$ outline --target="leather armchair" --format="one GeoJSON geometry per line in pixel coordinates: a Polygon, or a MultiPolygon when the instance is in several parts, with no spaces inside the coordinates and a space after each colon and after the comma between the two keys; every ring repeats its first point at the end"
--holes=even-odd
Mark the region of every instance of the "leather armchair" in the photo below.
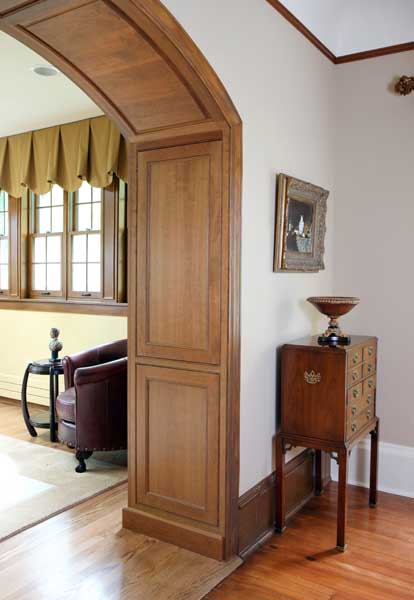
{"type": "Polygon", "coordinates": [[[79,473],[86,471],[85,460],[91,456],[94,451],[107,451],[127,448],[127,339],[99,346],[72,356],[66,356],[63,360],[65,391],[60,394],[56,401],[56,408],[58,428],[58,440],[77,450],[76,457],[79,463],[75,470],[79,473]]]}

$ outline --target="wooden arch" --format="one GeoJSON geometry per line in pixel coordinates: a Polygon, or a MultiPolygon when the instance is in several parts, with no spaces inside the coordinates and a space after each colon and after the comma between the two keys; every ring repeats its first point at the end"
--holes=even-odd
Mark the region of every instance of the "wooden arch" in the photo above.
{"type": "Polygon", "coordinates": [[[123,525],[221,560],[236,553],[239,458],[240,281],[241,120],[221,82],[194,43],[159,0],[0,0],[0,29],[24,43],[60,69],[85,92],[116,122],[130,144],[129,195],[129,499],[123,525]]]}

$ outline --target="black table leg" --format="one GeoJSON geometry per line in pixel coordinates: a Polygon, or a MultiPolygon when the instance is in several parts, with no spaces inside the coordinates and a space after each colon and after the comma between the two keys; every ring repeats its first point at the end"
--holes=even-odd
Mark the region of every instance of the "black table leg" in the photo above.
{"type": "Polygon", "coordinates": [[[55,402],[59,392],[58,374],[54,373],[53,367],[51,367],[50,372],[50,441],[55,442],[57,441],[56,432],[56,423],[55,402]]]}
{"type": "Polygon", "coordinates": [[[32,437],[36,437],[37,433],[33,426],[31,422],[27,404],[27,389],[28,379],[30,372],[32,364],[30,363],[27,367],[24,376],[22,385],[22,389],[21,400],[23,417],[27,428],[29,432],[32,437]]]}

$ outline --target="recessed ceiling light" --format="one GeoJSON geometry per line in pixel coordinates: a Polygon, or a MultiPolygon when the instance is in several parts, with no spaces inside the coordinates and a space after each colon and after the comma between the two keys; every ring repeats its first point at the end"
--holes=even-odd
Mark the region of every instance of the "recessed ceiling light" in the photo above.
{"type": "Polygon", "coordinates": [[[58,75],[59,73],[58,69],[50,65],[39,65],[31,68],[32,72],[33,72],[37,75],[44,77],[53,77],[58,75]]]}

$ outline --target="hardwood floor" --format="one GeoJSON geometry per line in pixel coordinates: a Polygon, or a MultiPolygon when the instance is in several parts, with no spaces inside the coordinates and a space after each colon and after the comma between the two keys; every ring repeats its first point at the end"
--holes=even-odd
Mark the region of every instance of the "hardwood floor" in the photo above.
{"type": "Polygon", "coordinates": [[[314,498],[293,519],[283,535],[276,535],[257,553],[248,559],[246,563],[207,596],[207,600],[414,600],[414,500],[379,492],[379,503],[376,509],[368,509],[368,490],[350,487],[348,538],[348,551],[340,554],[334,550],[336,531],[336,483],[331,483],[325,493],[320,498],[314,498]]]}
{"type": "MultiPolygon", "coordinates": [[[[350,487],[349,544],[347,553],[339,554],[334,550],[336,531],[336,484],[332,483],[321,497],[315,498],[293,518],[284,534],[275,536],[257,553],[207,596],[207,600],[414,600],[414,500],[380,493],[378,508],[368,509],[368,490],[350,487]]],[[[166,577],[175,577],[191,586],[186,569],[174,570],[169,553],[160,549],[156,562],[144,558],[146,546],[139,535],[121,529],[121,512],[126,503],[126,485],[105,493],[0,544],[0,600],[50,599],[71,598],[94,600],[147,599],[154,597],[158,600],[176,598],[164,594],[166,577]]],[[[0,402],[0,433],[28,440],[18,406],[0,402]]],[[[51,444],[46,439],[36,438],[33,443],[51,444]]],[[[189,596],[184,593],[178,598],[186,600],[189,596]]]]}
{"type": "MultiPolygon", "coordinates": [[[[24,423],[19,402],[15,400],[11,400],[0,398],[0,434],[15,438],[24,441],[48,447],[56,448],[70,452],[74,452],[63,444],[50,442],[49,435],[49,430],[43,429],[37,430],[38,436],[34,438],[30,436],[24,423]]],[[[47,410],[47,407],[37,405],[29,404],[29,410],[31,415],[47,410]]]]}

